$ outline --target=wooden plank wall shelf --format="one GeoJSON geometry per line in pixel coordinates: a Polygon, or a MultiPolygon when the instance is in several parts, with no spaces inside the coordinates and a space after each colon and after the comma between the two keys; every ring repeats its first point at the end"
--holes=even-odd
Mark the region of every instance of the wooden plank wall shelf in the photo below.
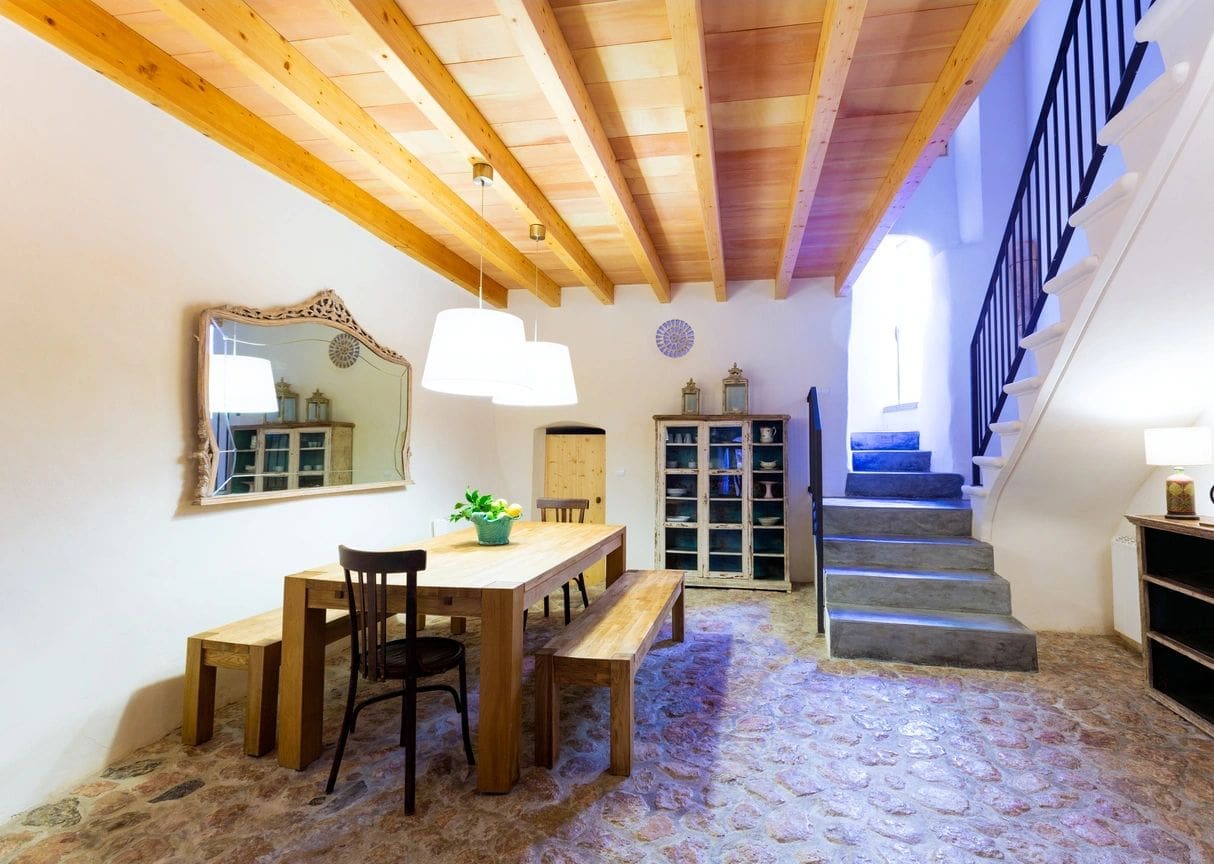
{"type": "Polygon", "coordinates": [[[655,544],[657,568],[684,571],[685,585],[790,591],[787,532],[787,415],[729,414],[721,415],[656,415],[656,492],[655,544]]]}
{"type": "Polygon", "coordinates": [[[1150,695],[1206,732],[1214,736],[1214,528],[1191,521],[1178,521],[1159,516],[1127,516],[1137,530],[1146,681],[1150,695]]]}

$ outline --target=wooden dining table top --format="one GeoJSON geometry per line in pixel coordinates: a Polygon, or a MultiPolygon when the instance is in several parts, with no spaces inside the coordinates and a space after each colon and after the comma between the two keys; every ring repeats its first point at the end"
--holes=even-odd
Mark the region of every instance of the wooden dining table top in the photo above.
{"type": "MultiPolygon", "coordinates": [[[[426,568],[418,573],[417,582],[419,591],[429,588],[476,590],[488,588],[510,588],[544,583],[555,571],[567,569],[572,557],[602,558],[599,547],[611,543],[625,531],[624,526],[600,524],[517,521],[512,527],[508,545],[486,546],[478,544],[475,528],[471,527],[399,546],[395,550],[424,550],[428,553],[426,568]]],[[[312,568],[297,575],[313,579],[345,581],[340,564],[332,563],[312,568]]],[[[404,575],[389,576],[388,582],[403,581],[404,575]]]]}

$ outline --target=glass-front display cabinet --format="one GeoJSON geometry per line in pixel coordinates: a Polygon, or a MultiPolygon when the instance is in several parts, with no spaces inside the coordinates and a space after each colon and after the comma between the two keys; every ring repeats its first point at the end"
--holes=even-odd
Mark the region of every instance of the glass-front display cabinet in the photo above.
{"type": "Polygon", "coordinates": [[[791,590],[787,552],[786,455],[787,415],[660,415],[655,417],[657,466],[656,566],[685,571],[686,585],[791,590]]]}

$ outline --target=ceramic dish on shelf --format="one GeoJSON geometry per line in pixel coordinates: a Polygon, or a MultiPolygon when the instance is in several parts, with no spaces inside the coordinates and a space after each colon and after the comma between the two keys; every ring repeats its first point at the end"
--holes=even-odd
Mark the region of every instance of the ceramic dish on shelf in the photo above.
{"type": "Polygon", "coordinates": [[[774,460],[770,461],[766,461],[760,460],[759,463],[760,468],[766,470],[772,470],[777,468],[778,462],[774,460]]]}
{"type": "Polygon", "coordinates": [[[756,520],[760,525],[770,527],[779,524],[781,517],[775,516],[766,516],[762,517],[756,517],[756,520]]]}
{"type": "Polygon", "coordinates": [[[671,460],[666,463],[667,468],[672,469],[678,468],[679,464],[677,460],[671,460]]]}
{"type": "Polygon", "coordinates": [[[682,515],[676,516],[672,515],[667,517],[667,522],[676,522],[674,523],[686,522],[690,520],[692,516],[686,515],[682,515]]]}
{"type": "Polygon", "coordinates": [[[687,490],[678,488],[670,488],[667,492],[668,496],[673,497],[683,497],[687,495],[687,490]]]}

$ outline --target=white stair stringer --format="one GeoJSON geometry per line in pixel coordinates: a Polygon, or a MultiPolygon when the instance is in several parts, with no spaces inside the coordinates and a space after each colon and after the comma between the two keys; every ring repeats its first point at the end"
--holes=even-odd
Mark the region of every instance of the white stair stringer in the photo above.
{"type": "Polygon", "coordinates": [[[1139,176],[1135,171],[1122,175],[1105,190],[1071,215],[1068,223],[1075,228],[1084,230],[1087,236],[1089,249],[1096,251],[1109,248],[1115,234],[1124,221],[1125,215],[1133,199],[1138,183],[1139,176]]]}
{"type": "Polygon", "coordinates": [[[1189,78],[1190,62],[1182,61],[1171,66],[1107,123],[1098,133],[1097,140],[1102,146],[1118,146],[1128,170],[1142,172],[1158,152],[1164,136],[1170,127],[1171,116],[1176,106],[1175,98],[1182,92],[1189,78]]]}
{"type": "Polygon", "coordinates": [[[1075,318],[1078,309],[1092,283],[1100,262],[1097,256],[1089,255],[1044,284],[1043,291],[1059,300],[1059,322],[1068,326],[1075,318]]]}
{"type": "MultiPolygon", "coordinates": [[[[990,542],[1001,499],[1035,433],[1100,301],[1111,280],[1115,277],[1138,230],[1198,122],[1203,109],[1214,95],[1214,0],[1158,0],[1135,30],[1138,40],[1164,41],[1160,46],[1170,67],[1163,77],[1168,83],[1156,82],[1137,96],[1107,125],[1101,141],[1120,142],[1137,135],[1137,128],[1163,125],[1146,136],[1159,141],[1157,153],[1136,164],[1133,180],[1123,178],[1072,216],[1072,225],[1086,227],[1103,222],[1095,231],[1088,230],[1090,254],[1045,283],[1042,290],[1058,299],[1062,336],[1056,341],[1053,362],[1035,378],[1008,384],[1004,391],[1017,396],[1020,409],[1019,420],[991,423],[991,430],[1000,435],[1002,464],[992,482],[979,487],[962,486],[962,493],[973,505],[975,538],[990,542]],[[1135,108],[1135,104],[1157,85],[1148,108],[1135,108]],[[1019,399],[1024,394],[1031,396],[1027,405],[1019,399]]],[[[1127,162],[1140,156],[1131,143],[1127,162]]]]}

